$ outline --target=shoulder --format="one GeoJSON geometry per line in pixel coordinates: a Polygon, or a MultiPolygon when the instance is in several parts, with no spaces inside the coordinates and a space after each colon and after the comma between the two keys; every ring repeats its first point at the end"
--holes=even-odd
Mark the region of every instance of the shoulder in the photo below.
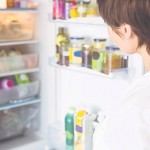
{"type": "Polygon", "coordinates": [[[136,82],[132,84],[124,94],[122,103],[121,103],[120,107],[129,108],[127,107],[131,108],[136,106],[137,108],[142,110],[143,109],[150,109],[150,73],[148,73],[146,74],[136,82]]]}

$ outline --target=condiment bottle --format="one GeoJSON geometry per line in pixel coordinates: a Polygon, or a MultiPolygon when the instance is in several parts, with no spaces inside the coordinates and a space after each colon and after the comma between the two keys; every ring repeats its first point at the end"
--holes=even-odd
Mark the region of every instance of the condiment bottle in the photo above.
{"type": "Polygon", "coordinates": [[[86,44],[84,44],[82,48],[82,66],[87,68],[91,68],[92,54],[91,56],[92,50],[92,49],[90,45],[86,44]]]}
{"type": "Polygon", "coordinates": [[[78,16],[81,17],[86,17],[87,8],[87,4],[82,1],[80,1],[78,5],[77,12],[78,10],[78,16]]]}
{"type": "Polygon", "coordinates": [[[65,117],[65,126],[66,140],[66,150],[74,150],[74,125],[75,127],[74,121],[75,109],[76,108],[72,107],[70,108],[69,109],[69,110],[65,117]]]}
{"type": "Polygon", "coordinates": [[[58,61],[60,65],[70,66],[69,65],[69,54],[68,47],[68,43],[64,42],[61,42],[60,45],[59,49],[60,57],[59,61],[58,61]]]}
{"type": "Polygon", "coordinates": [[[68,38],[66,33],[65,32],[65,28],[63,27],[59,27],[57,36],[56,37],[56,57],[59,61],[60,53],[59,52],[60,44],[61,42],[65,42],[68,43],[68,38]]]}
{"type": "Polygon", "coordinates": [[[7,0],[7,8],[13,8],[14,6],[13,0],[7,0]]]}

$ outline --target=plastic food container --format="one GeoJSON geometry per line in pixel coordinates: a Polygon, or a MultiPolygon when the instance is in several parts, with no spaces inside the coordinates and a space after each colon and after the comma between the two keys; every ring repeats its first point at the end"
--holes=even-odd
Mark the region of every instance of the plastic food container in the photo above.
{"type": "Polygon", "coordinates": [[[37,105],[27,105],[29,106],[25,106],[11,109],[2,111],[0,111],[0,141],[17,136],[26,134],[38,129],[39,123],[39,119],[38,121],[39,115],[39,106],[37,105]]]}
{"type": "Polygon", "coordinates": [[[14,71],[22,69],[28,69],[33,68],[38,66],[38,55],[37,53],[33,53],[33,54],[22,55],[7,57],[1,57],[0,60],[0,73],[11,72],[9,71],[14,71]]]}
{"type": "Polygon", "coordinates": [[[12,87],[13,88],[8,89],[4,89],[0,90],[0,105],[4,105],[8,103],[10,103],[17,102],[17,101],[32,97],[36,96],[38,94],[39,90],[39,81],[35,81],[33,82],[29,83],[31,84],[24,84],[12,87]]]}
{"type": "Polygon", "coordinates": [[[120,69],[127,68],[128,66],[128,56],[122,53],[118,47],[112,46],[107,46],[105,51],[101,51],[100,54],[102,57],[103,55],[103,63],[102,61],[103,65],[102,63],[103,67],[103,72],[107,74],[108,74],[113,71],[120,69]]]}
{"type": "Polygon", "coordinates": [[[20,12],[20,13],[1,12],[0,15],[0,42],[10,41],[27,40],[33,39],[34,35],[34,30],[35,14],[29,13],[24,13],[20,12]]]}

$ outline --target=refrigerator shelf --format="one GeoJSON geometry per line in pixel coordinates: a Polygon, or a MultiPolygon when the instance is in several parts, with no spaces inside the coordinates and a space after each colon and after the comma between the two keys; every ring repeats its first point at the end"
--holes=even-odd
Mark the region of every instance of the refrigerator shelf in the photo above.
{"type": "Polygon", "coordinates": [[[3,105],[0,106],[0,111],[3,110],[14,108],[15,108],[28,105],[33,104],[40,103],[41,101],[39,98],[35,97],[33,98],[31,98],[25,99],[19,102],[15,103],[10,103],[3,105]]]}
{"type": "Polygon", "coordinates": [[[29,69],[25,69],[14,71],[4,73],[0,73],[0,77],[8,76],[18,74],[27,73],[38,72],[40,70],[39,67],[37,67],[35,68],[29,69]]]}
{"type": "Polygon", "coordinates": [[[49,21],[58,24],[56,23],[67,24],[71,24],[86,25],[101,26],[106,26],[105,22],[104,21],[100,16],[94,17],[83,17],[73,18],[65,20],[57,19],[56,20],[52,19],[51,15],[49,15],[49,21]]]}
{"type": "Polygon", "coordinates": [[[9,41],[4,42],[6,41],[0,42],[0,46],[5,46],[18,45],[31,44],[36,44],[40,41],[36,40],[19,40],[15,41],[11,41],[7,42],[9,41]]]}
{"type": "Polygon", "coordinates": [[[5,141],[2,143],[0,143],[0,149],[3,150],[28,150],[26,149],[31,150],[44,150],[44,148],[46,144],[46,139],[45,139],[37,134],[38,133],[33,133],[35,134],[30,134],[26,136],[22,136],[16,137],[11,140],[5,141]]]}
{"type": "Polygon", "coordinates": [[[20,12],[18,13],[23,12],[34,13],[38,13],[38,10],[37,9],[25,8],[10,8],[2,9],[1,7],[0,12],[5,12],[3,13],[9,12],[14,13],[12,12],[16,13],[14,12],[20,12]]]}

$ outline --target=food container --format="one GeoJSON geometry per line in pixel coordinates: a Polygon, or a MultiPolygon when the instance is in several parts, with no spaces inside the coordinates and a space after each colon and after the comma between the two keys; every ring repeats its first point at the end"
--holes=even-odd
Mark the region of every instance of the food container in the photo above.
{"type": "Polygon", "coordinates": [[[31,54],[20,55],[14,56],[4,57],[0,57],[0,73],[11,72],[9,71],[14,71],[22,69],[28,69],[33,68],[38,66],[38,55],[37,53],[33,53],[31,54]]]}
{"type": "Polygon", "coordinates": [[[103,65],[103,69],[104,73],[108,74],[114,70],[119,69],[121,69],[122,68],[121,63],[122,58],[122,54],[119,48],[114,46],[106,46],[106,51],[103,52],[102,50],[101,54],[104,54],[105,52],[105,56],[103,65]]]}
{"type": "Polygon", "coordinates": [[[39,106],[34,104],[31,105],[25,106],[11,109],[2,111],[0,111],[0,141],[10,138],[21,135],[25,135],[29,133],[33,132],[39,128],[39,106]]]}
{"type": "Polygon", "coordinates": [[[35,27],[34,26],[35,18],[35,14],[31,13],[21,13],[23,12],[18,13],[12,12],[14,13],[5,12],[1,12],[0,15],[0,42],[16,41],[25,40],[29,40],[34,38],[34,31],[35,27]]]}

